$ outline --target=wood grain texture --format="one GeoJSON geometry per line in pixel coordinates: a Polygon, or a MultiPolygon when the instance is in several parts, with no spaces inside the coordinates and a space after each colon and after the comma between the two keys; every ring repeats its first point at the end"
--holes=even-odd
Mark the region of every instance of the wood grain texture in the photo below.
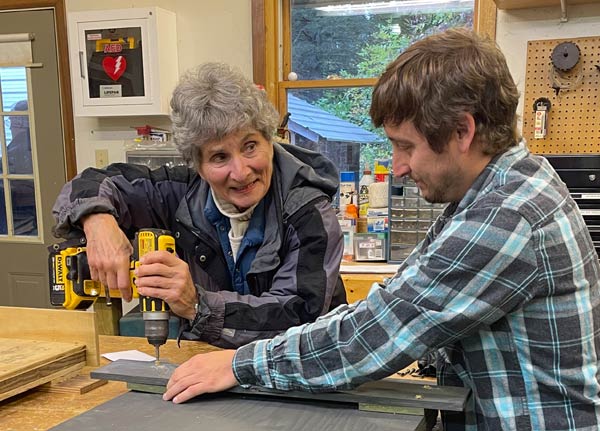
{"type": "Polygon", "coordinates": [[[107,383],[106,380],[91,379],[89,376],[83,375],[77,375],[66,379],[68,380],[50,382],[39,387],[38,390],[51,393],[63,393],[84,394],[94,389],[107,383]]]}
{"type": "Polygon", "coordinates": [[[475,1],[474,18],[474,30],[480,34],[489,36],[494,41],[496,37],[497,7],[493,0],[481,0],[475,1]]]}
{"type": "Polygon", "coordinates": [[[86,346],[86,365],[96,366],[100,364],[99,358],[98,333],[95,313],[82,311],[55,309],[47,309],[0,306],[0,338],[14,338],[28,340],[41,340],[57,342],[76,342],[86,346]]]}
{"type": "Polygon", "coordinates": [[[99,335],[119,335],[119,319],[123,316],[122,311],[122,300],[119,298],[111,298],[112,303],[110,306],[106,304],[106,299],[104,296],[97,299],[93,305],[92,308],[96,315],[97,326],[99,335]]]}
{"type": "Polygon", "coordinates": [[[0,401],[32,388],[41,385],[77,369],[81,369],[85,364],[85,346],[73,343],[62,343],[33,340],[25,340],[0,338],[0,401]]]}
{"type": "MultiPolygon", "coordinates": [[[[41,431],[49,429],[61,423],[91,410],[110,400],[127,392],[127,384],[119,381],[109,381],[108,383],[85,394],[63,393],[48,393],[37,390],[25,392],[0,403],[0,431],[13,431],[34,430],[41,431]]],[[[196,354],[219,350],[219,348],[200,342],[182,341],[179,348],[175,340],[167,340],[166,344],[161,348],[161,357],[173,363],[181,363],[196,354]]],[[[105,336],[99,335],[100,352],[104,353],[135,349],[153,355],[154,349],[145,338],[133,337],[105,336]]],[[[128,429],[123,427],[119,428],[106,422],[112,418],[104,409],[104,415],[97,424],[102,429],[128,429]]],[[[176,409],[180,406],[160,403],[156,413],[162,413],[166,409],[176,409]]],[[[201,427],[202,423],[200,417],[192,429],[210,429],[201,427]]],[[[383,417],[384,422],[397,416],[377,413],[383,417]]],[[[249,429],[244,422],[236,431],[249,429]]],[[[101,357],[100,362],[103,366],[111,362],[101,357]]],[[[87,376],[93,367],[86,367],[83,371],[87,376]]],[[[311,431],[324,429],[317,424],[311,431]]],[[[365,430],[376,429],[374,425],[364,427],[365,430]]],[[[267,428],[255,427],[261,431],[267,431],[267,428]]],[[[171,422],[167,429],[175,429],[171,422]]],[[[330,429],[341,429],[334,424],[330,429]]],[[[341,409],[341,414],[345,416],[345,410],[341,409]]],[[[399,431],[407,428],[393,428],[399,431]]],[[[188,405],[195,407],[196,403],[188,405]]],[[[129,408],[130,412],[135,410],[129,408]]]]}
{"type": "MultiPolygon", "coordinates": [[[[48,393],[36,390],[26,392],[15,396],[0,403],[0,431],[46,430],[60,423],[85,412],[107,401],[127,392],[127,386],[124,382],[111,381],[106,384],[82,395],[71,393],[48,393]]],[[[204,353],[221,349],[201,342],[182,341],[179,348],[175,340],[167,340],[166,344],[161,348],[161,357],[175,363],[181,363],[198,353],[204,353]]],[[[100,351],[104,353],[136,349],[154,356],[154,349],[145,338],[133,337],[107,336],[99,335],[100,351]]],[[[100,357],[100,364],[105,365],[111,361],[100,357]]],[[[87,376],[93,367],[87,367],[83,371],[87,376]]],[[[0,309],[0,317],[4,311],[0,309]]]]}

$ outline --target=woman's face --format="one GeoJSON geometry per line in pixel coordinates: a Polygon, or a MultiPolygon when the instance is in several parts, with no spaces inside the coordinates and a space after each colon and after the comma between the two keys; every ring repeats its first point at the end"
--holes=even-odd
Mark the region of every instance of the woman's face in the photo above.
{"type": "Polygon", "coordinates": [[[232,133],[220,140],[208,142],[200,146],[200,163],[198,169],[198,173],[209,185],[218,198],[234,205],[242,212],[257,203],[265,196],[270,186],[273,169],[273,145],[263,137],[261,133],[253,129],[247,129],[232,133]]]}

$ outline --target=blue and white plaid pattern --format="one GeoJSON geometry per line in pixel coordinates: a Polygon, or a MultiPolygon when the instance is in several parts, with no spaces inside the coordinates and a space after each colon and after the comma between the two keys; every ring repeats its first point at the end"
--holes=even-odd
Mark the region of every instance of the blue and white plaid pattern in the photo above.
{"type": "Polygon", "coordinates": [[[600,424],[599,371],[598,363],[600,318],[599,262],[586,226],[567,189],[544,158],[530,155],[522,145],[492,160],[459,204],[450,205],[386,287],[374,285],[366,300],[340,307],[313,323],[289,329],[283,336],[256,342],[239,349],[234,360],[234,372],[241,383],[262,385],[283,390],[327,391],[354,387],[364,382],[388,376],[434,349],[438,351],[438,380],[440,384],[465,386],[473,390],[465,414],[444,414],[445,430],[597,430],[600,424]]]}

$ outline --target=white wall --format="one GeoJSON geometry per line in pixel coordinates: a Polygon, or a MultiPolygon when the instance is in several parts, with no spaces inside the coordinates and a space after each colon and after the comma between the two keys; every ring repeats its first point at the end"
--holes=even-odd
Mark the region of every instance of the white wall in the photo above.
{"type": "MultiPolygon", "coordinates": [[[[177,26],[179,74],[205,61],[223,61],[238,67],[250,77],[252,76],[252,41],[251,2],[247,0],[134,0],[130,1],[116,0],[66,0],[67,12],[156,6],[175,12],[177,26]]],[[[160,127],[168,127],[170,123],[167,117],[138,117],[102,118],[74,117],[77,165],[78,171],[95,164],[95,149],[105,149],[109,150],[109,162],[124,161],[124,144],[122,140],[115,141],[97,140],[90,131],[97,130],[115,130],[148,124],[160,127]]]]}
{"type": "MultiPolygon", "coordinates": [[[[250,76],[252,75],[251,37],[252,37],[250,0],[135,0],[131,1],[105,0],[101,2],[94,0],[67,0],[67,12],[74,11],[156,6],[176,12],[177,18],[179,68],[180,73],[204,61],[224,61],[238,67],[250,76]]],[[[568,22],[560,23],[561,10],[559,6],[540,8],[498,11],[496,36],[497,41],[507,58],[509,66],[523,98],[526,70],[527,40],[569,38],[600,35],[600,3],[568,6],[568,22]]],[[[95,164],[94,149],[109,149],[109,162],[124,160],[123,141],[96,140],[90,130],[122,129],[132,126],[148,124],[161,127],[169,127],[168,117],[86,118],[75,117],[76,154],[78,171],[95,164]]],[[[519,111],[522,115],[522,102],[519,111]]]]}
{"type": "MultiPolygon", "coordinates": [[[[568,22],[560,22],[561,13],[560,6],[540,8],[513,10],[498,10],[497,19],[496,40],[506,57],[510,69],[521,94],[519,113],[523,116],[523,100],[525,88],[527,53],[527,42],[531,40],[560,39],[593,36],[600,36],[600,4],[592,4],[568,6],[567,10],[568,22]]],[[[529,110],[525,110],[525,114],[529,114],[529,110]]]]}

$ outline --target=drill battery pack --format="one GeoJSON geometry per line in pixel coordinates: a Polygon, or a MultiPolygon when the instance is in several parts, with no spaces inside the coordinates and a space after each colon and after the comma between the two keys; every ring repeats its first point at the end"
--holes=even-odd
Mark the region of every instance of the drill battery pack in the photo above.
{"type": "Polygon", "coordinates": [[[77,242],[71,241],[52,245],[49,249],[48,263],[50,286],[50,303],[55,306],[62,306],[67,309],[86,309],[93,304],[98,297],[103,293],[103,287],[100,282],[92,280],[87,259],[85,239],[77,242]]]}
{"type": "MultiPolygon", "coordinates": [[[[48,248],[49,252],[48,265],[50,285],[50,303],[55,306],[61,306],[67,309],[88,309],[100,296],[111,297],[120,297],[119,291],[107,296],[107,290],[100,282],[92,280],[87,257],[84,237],[83,239],[66,241],[62,243],[54,244],[48,248]]],[[[139,258],[150,251],[163,250],[175,253],[175,241],[168,231],[160,229],[142,229],[137,232],[133,245],[134,251],[130,263],[130,278],[133,291],[133,297],[139,297],[135,284],[134,270],[139,266],[139,258]]],[[[154,303],[149,299],[147,305],[148,309],[157,307],[161,310],[165,305],[160,301],[154,303]]]]}

